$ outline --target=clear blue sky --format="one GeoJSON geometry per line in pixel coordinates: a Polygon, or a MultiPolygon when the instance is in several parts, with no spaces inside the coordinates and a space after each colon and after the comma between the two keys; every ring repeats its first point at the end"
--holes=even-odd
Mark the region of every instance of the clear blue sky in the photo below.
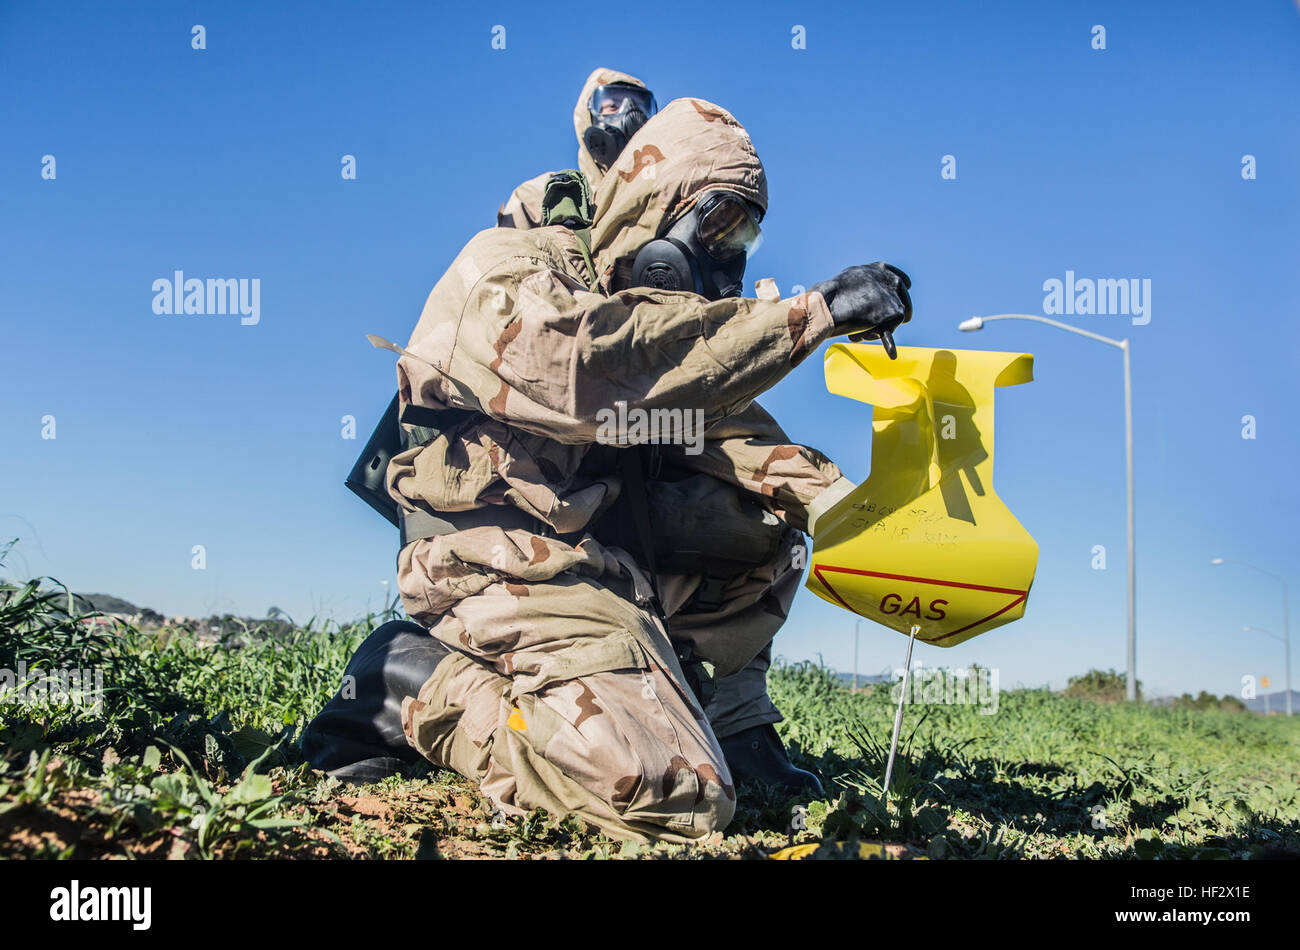
{"type": "MultiPolygon", "coordinates": [[[[366,332],[405,342],[431,285],[519,180],[575,161],[570,114],[581,81],[598,64],[644,76],[662,102],[688,94],[722,103],[748,127],[768,170],[772,204],[749,276],[807,285],[850,264],[887,259],[912,274],[916,319],[898,335],[903,344],[1033,351],[1038,381],[999,393],[996,489],[1042,547],[1026,618],[950,650],[922,648],[922,662],[998,666],[1003,685],[1061,683],[1073,672],[1124,665],[1124,521],[1121,362],[1119,352],[1045,327],[1007,321],[966,336],[955,325],[972,313],[1042,312],[1044,280],[1077,276],[1151,279],[1151,323],[1132,327],[1125,316],[1069,316],[1078,326],[1134,341],[1139,556],[1139,674],[1150,692],[1237,692],[1242,674],[1282,676],[1281,645],[1241,626],[1282,627],[1277,585],[1238,567],[1208,567],[1212,556],[1240,557],[1300,580],[1297,516],[1300,206],[1300,15],[1293,3],[854,4],[851,10],[758,3],[665,3],[608,6],[594,23],[574,24],[544,5],[103,3],[0,5],[0,536],[21,536],[8,575],[50,574],[80,590],[111,592],[170,614],[261,613],[269,606],[347,619],[379,601],[393,572],[395,533],[341,485],[360,443],[340,439],[340,417],[355,414],[363,440],[394,384],[392,356],[369,348],[366,332]],[[237,317],[154,315],[152,283],[179,268],[191,276],[261,278],[261,323],[242,327],[237,317]],[[1094,544],[1108,547],[1109,570],[1090,569],[1094,544]],[[356,155],[358,180],[341,180],[342,155],[356,155]],[[207,570],[190,569],[192,545],[206,545],[207,570]],[[206,26],[207,50],[191,50],[191,25],[206,26]],[[1241,439],[1242,415],[1257,416],[1258,439],[1241,439]],[[1256,155],[1258,179],[1242,180],[1242,155],[1256,155]],[[1091,49],[1092,25],[1106,26],[1107,50],[1091,49]],[[957,179],[940,179],[943,155],[957,157],[957,179]],[[57,179],[41,180],[43,155],[56,156],[57,179]],[[57,439],[40,438],[44,415],[57,417],[57,439]],[[806,27],[807,49],[791,49],[793,25],[806,27]],[[506,50],[490,48],[494,25],[506,26],[506,50]]],[[[829,396],[813,357],[763,400],[796,439],[824,449],[858,480],[868,471],[869,408],[829,396]]],[[[802,591],[776,652],[850,668],[854,617],[802,591]]],[[[861,669],[874,672],[900,661],[905,640],[875,627],[863,633],[861,669]]]]}

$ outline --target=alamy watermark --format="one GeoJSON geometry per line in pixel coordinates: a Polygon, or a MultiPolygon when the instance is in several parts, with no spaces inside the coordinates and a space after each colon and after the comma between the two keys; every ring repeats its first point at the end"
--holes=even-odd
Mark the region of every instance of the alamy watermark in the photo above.
{"type": "MultiPolygon", "coordinates": [[[[910,705],[977,705],[984,716],[997,713],[999,702],[999,671],[995,668],[974,667],[954,670],[943,668],[925,670],[919,661],[912,669],[907,684],[907,696],[903,703],[910,705]]],[[[904,687],[902,670],[895,670],[893,675],[897,680],[891,690],[891,701],[897,703],[904,687]]]]}
{"type": "Polygon", "coordinates": [[[73,879],[67,887],[54,887],[50,893],[50,919],[57,922],[94,921],[114,921],[129,922],[135,931],[148,930],[151,926],[152,887],[146,886],[81,886],[79,879],[73,879]]]}
{"type": "Polygon", "coordinates": [[[29,670],[25,661],[18,661],[16,670],[0,667],[0,703],[18,703],[30,705],[77,706],[96,713],[101,712],[103,707],[103,669],[83,669],[29,670]]]}
{"type": "Polygon", "coordinates": [[[181,270],[176,270],[171,279],[159,278],[153,281],[152,288],[155,294],[152,304],[153,312],[159,315],[211,315],[240,314],[242,325],[256,325],[260,320],[260,278],[186,278],[181,270]]]}
{"type": "Polygon", "coordinates": [[[1151,278],[1076,278],[1074,270],[1066,270],[1064,279],[1050,278],[1043,283],[1042,288],[1046,295],[1043,302],[1043,315],[1130,315],[1132,325],[1147,325],[1151,319],[1151,278]]]}
{"type": "Polygon", "coordinates": [[[653,409],[629,408],[625,401],[617,401],[614,408],[603,408],[596,412],[597,429],[596,438],[597,443],[611,445],[682,444],[686,455],[700,455],[703,450],[705,425],[703,408],[693,410],[657,408],[653,409]]]}

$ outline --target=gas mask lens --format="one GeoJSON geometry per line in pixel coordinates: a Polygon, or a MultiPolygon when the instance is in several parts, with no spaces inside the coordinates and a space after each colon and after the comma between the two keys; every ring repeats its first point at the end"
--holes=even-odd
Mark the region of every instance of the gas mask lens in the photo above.
{"type": "Polygon", "coordinates": [[[758,248],[762,239],[758,216],[746,201],[737,195],[725,192],[706,197],[698,215],[697,234],[699,242],[714,259],[721,262],[733,258],[742,252],[751,257],[758,248]]]}
{"type": "Polygon", "coordinates": [[[673,291],[690,291],[713,301],[741,295],[747,258],[759,245],[762,210],[734,192],[717,189],[701,194],[687,213],[678,216],[666,233],[642,246],[633,262],[630,286],[640,286],[673,291]]]}
{"type": "Polygon", "coordinates": [[[612,83],[596,87],[588,106],[593,118],[616,115],[625,111],[640,111],[648,118],[656,113],[657,107],[653,94],[648,90],[641,87],[620,83],[612,83]]]}

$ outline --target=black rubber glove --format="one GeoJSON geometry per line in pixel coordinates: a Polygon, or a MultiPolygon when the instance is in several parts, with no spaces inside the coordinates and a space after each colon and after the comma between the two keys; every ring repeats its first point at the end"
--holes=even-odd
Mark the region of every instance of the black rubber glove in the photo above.
{"type": "Polygon", "coordinates": [[[892,334],[901,324],[909,321],[912,315],[912,304],[907,291],[911,284],[910,278],[902,270],[882,262],[849,267],[830,280],[814,284],[809,290],[821,293],[827,303],[834,321],[836,334],[848,333],[851,341],[880,339],[891,359],[897,358],[892,334]]]}

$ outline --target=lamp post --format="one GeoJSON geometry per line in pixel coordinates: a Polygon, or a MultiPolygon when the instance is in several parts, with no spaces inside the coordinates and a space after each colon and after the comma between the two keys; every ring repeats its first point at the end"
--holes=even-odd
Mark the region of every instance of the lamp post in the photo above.
{"type": "Polygon", "coordinates": [[[1211,566],[1219,566],[1230,563],[1249,568],[1277,580],[1282,586],[1285,656],[1286,704],[1287,715],[1292,716],[1291,667],[1289,629],[1289,600],[1287,580],[1282,576],[1244,561],[1216,557],[1211,560],[1211,566]]]}
{"type": "Polygon", "coordinates": [[[855,693],[857,689],[857,677],[859,648],[860,626],[862,620],[858,619],[855,623],[855,635],[854,654],[853,669],[852,688],[855,693]]]}
{"type": "Polygon", "coordinates": [[[1009,319],[1025,320],[1046,324],[1120,349],[1123,355],[1125,412],[1125,440],[1126,452],[1128,601],[1127,608],[1127,672],[1126,697],[1130,702],[1137,699],[1135,639],[1135,537],[1132,402],[1130,347],[1128,339],[1116,340],[1041,316],[1025,314],[1000,314],[991,316],[973,317],[959,324],[959,329],[968,332],[980,330],[989,321],[1009,319]]]}
{"type": "MultiPolygon", "coordinates": [[[[1260,632],[1271,638],[1287,643],[1284,638],[1264,628],[1255,627],[1247,625],[1243,627],[1243,632],[1260,632]]],[[[1264,694],[1265,713],[1269,714],[1269,704],[1268,695],[1264,694]]],[[[1288,651],[1287,663],[1289,668],[1289,653],[1288,651]]],[[[1288,715],[1291,713],[1288,708],[1288,715]]],[[[1289,683],[1288,685],[1288,694],[1289,692],[1289,683]]]]}

